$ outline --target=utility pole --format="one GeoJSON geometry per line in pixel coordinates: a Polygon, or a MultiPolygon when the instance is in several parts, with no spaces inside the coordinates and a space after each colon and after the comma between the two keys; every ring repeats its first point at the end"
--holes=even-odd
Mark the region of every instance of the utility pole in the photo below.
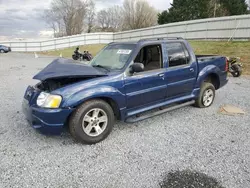
{"type": "MultiPolygon", "coordinates": [[[[217,0],[215,0],[214,3],[215,4],[214,7],[214,17],[216,17],[217,4],[217,0]]],[[[249,0],[249,1],[250,1],[250,0],[249,0]]]]}

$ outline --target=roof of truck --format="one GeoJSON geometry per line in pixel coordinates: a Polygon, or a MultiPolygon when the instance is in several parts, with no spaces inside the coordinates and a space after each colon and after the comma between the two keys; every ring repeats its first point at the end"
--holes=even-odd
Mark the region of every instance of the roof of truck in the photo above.
{"type": "Polygon", "coordinates": [[[119,42],[114,42],[110,43],[110,45],[115,44],[132,44],[145,43],[149,42],[164,41],[181,41],[179,40],[183,41],[184,39],[180,37],[166,37],[164,38],[149,38],[141,39],[137,41],[131,41],[121,42],[123,41],[119,42]]]}

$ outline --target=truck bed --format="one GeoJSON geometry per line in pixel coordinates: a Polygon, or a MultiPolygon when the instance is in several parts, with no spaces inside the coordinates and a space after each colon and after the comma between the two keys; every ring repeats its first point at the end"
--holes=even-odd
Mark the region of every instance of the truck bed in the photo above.
{"type": "Polygon", "coordinates": [[[197,60],[200,64],[200,62],[209,61],[219,58],[222,58],[222,56],[214,55],[196,55],[197,60]]]}
{"type": "Polygon", "coordinates": [[[209,65],[215,65],[220,68],[221,71],[224,71],[225,69],[225,65],[226,65],[225,61],[226,61],[225,57],[221,56],[213,55],[196,55],[197,63],[198,61],[199,70],[201,70],[205,67],[209,65]]]}

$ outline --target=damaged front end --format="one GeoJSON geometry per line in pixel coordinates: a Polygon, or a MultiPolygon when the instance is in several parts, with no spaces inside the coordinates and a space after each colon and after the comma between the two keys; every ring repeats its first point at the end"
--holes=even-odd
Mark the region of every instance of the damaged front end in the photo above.
{"type": "Polygon", "coordinates": [[[23,111],[28,121],[32,126],[34,128],[46,134],[60,134],[62,131],[64,126],[67,122],[68,117],[74,110],[74,108],[62,107],[62,103],[66,96],[61,92],[55,91],[65,87],[66,93],[68,94],[66,87],[77,83],[96,78],[104,76],[107,76],[107,72],[103,70],[84,64],[72,62],[71,60],[61,58],[55,60],[36,75],[32,78],[41,81],[34,86],[28,86],[24,95],[23,106],[23,111]]]}
{"type": "Polygon", "coordinates": [[[62,88],[68,85],[74,84],[79,82],[95,78],[98,76],[91,76],[93,77],[87,76],[89,77],[83,77],[63,78],[65,77],[59,78],[49,79],[39,82],[35,87],[39,90],[44,92],[48,92],[48,93],[55,90],[62,88]]]}
{"type": "Polygon", "coordinates": [[[36,87],[42,91],[50,92],[68,85],[87,80],[107,75],[107,72],[101,70],[93,67],[92,66],[80,63],[74,63],[76,62],[68,59],[66,59],[60,58],[55,60],[36,75],[32,78],[41,81],[36,87]]]}

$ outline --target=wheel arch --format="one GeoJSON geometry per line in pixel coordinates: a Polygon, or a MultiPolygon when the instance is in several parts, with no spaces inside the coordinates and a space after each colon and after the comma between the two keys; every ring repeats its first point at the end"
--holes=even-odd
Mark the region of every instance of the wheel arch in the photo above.
{"type": "Polygon", "coordinates": [[[211,73],[209,74],[205,77],[204,82],[208,82],[214,85],[214,86],[217,91],[220,87],[220,80],[218,74],[214,73],[211,73]]]}
{"type": "Polygon", "coordinates": [[[114,114],[116,118],[116,119],[120,119],[121,116],[119,107],[116,101],[113,99],[109,97],[100,97],[96,98],[93,99],[100,99],[104,101],[110,105],[113,110],[114,114]]]}
{"type": "Polygon", "coordinates": [[[213,65],[211,65],[206,67],[202,70],[201,70],[199,74],[197,79],[197,83],[196,87],[199,88],[201,88],[202,83],[205,82],[209,82],[213,84],[216,90],[220,88],[220,79],[219,75],[221,72],[219,68],[213,65]]]}
{"type": "Polygon", "coordinates": [[[88,101],[95,100],[102,100],[109,104],[113,110],[114,114],[116,119],[119,120],[121,119],[121,113],[119,107],[119,106],[115,100],[109,97],[103,96],[105,97],[97,97],[89,98],[85,100],[81,101],[81,103],[79,103],[72,107],[73,109],[74,107],[74,109],[69,116],[68,116],[66,121],[64,125],[66,127],[68,127],[69,121],[72,115],[77,108],[83,104],[88,101]]]}

